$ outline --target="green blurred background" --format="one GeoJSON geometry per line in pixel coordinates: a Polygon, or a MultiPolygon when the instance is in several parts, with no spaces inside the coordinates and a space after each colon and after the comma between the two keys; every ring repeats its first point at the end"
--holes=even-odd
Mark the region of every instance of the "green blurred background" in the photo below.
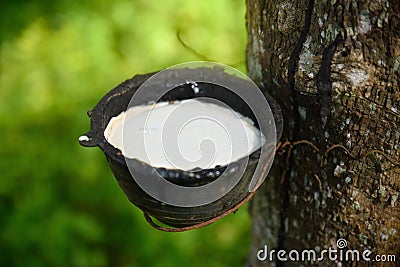
{"type": "Polygon", "coordinates": [[[250,220],[245,208],[212,225],[199,230],[175,234],[159,232],[147,225],[140,211],[129,202],[118,186],[100,149],[81,148],[76,139],[90,128],[86,114],[104,94],[121,82],[135,74],[154,71],[179,63],[203,59],[184,47],[176,36],[177,30],[188,45],[211,60],[234,65],[245,72],[244,55],[246,43],[245,17],[245,3],[241,0],[211,0],[203,1],[165,0],[121,0],[73,1],[65,0],[17,1],[2,1],[0,17],[1,28],[0,85],[0,266],[242,266],[245,262],[250,240],[250,220]]]}

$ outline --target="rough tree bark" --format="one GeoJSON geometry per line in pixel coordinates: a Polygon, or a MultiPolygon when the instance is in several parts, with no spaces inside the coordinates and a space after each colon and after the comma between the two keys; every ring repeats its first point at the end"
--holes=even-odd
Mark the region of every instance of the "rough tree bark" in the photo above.
{"type": "MultiPolygon", "coordinates": [[[[281,105],[285,122],[282,140],[296,141],[307,140],[320,150],[317,154],[310,143],[301,143],[294,146],[287,145],[285,154],[276,156],[271,173],[253,199],[249,208],[253,220],[252,231],[252,244],[247,263],[248,266],[281,266],[283,262],[261,262],[256,258],[257,251],[267,245],[269,249],[323,249],[336,246],[336,242],[340,237],[347,240],[349,249],[370,249],[375,254],[395,254],[400,263],[400,165],[400,92],[399,85],[400,55],[400,9],[398,0],[367,0],[361,1],[339,0],[301,0],[297,1],[261,0],[247,0],[247,22],[248,36],[247,63],[249,75],[263,90],[267,90],[281,105]],[[332,150],[324,154],[328,148],[333,146],[332,150]]],[[[328,261],[317,265],[354,265],[357,263],[328,261]]],[[[285,265],[310,264],[303,262],[285,264],[285,265]]]]}

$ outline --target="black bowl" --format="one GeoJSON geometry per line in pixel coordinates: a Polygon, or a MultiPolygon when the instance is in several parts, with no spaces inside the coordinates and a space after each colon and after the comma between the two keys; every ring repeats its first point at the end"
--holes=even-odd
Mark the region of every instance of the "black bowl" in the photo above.
{"type": "MultiPolygon", "coordinates": [[[[180,207],[161,202],[148,194],[135,182],[128,168],[126,160],[121,151],[108,143],[104,136],[104,132],[110,120],[127,109],[133,95],[141,85],[155,73],[137,75],[121,84],[106,94],[88,114],[91,119],[90,131],[83,135],[79,141],[82,146],[89,147],[98,146],[104,152],[113,173],[122,189],[130,201],[144,212],[155,217],[160,221],[170,226],[181,228],[207,222],[225,213],[236,206],[249,196],[249,185],[260,155],[260,149],[252,153],[248,158],[231,163],[227,166],[218,166],[213,169],[194,171],[170,170],[158,167],[157,172],[170,182],[181,186],[192,187],[208,184],[216,179],[225,171],[234,171],[245,164],[245,171],[242,177],[232,190],[221,198],[211,203],[195,207],[180,207]]],[[[171,101],[189,99],[199,97],[208,97],[220,100],[231,107],[236,111],[256,122],[255,117],[248,105],[236,94],[221,86],[209,83],[198,83],[199,90],[195,92],[189,84],[183,84],[176,87],[163,96],[159,101],[171,101]]],[[[154,171],[153,167],[144,162],[137,160],[130,160],[136,171],[144,175],[154,171]]],[[[244,88],[249,85],[249,81],[221,72],[221,76],[231,83],[240,84],[244,88]]],[[[279,107],[269,96],[265,94],[274,115],[280,113],[279,107]]],[[[277,135],[279,138],[282,128],[281,115],[274,118],[277,126],[277,135]]],[[[213,70],[205,68],[202,73],[205,77],[214,75],[213,70]]],[[[150,100],[158,98],[150,89],[148,95],[150,100]]],[[[163,71],[164,75],[176,75],[175,71],[163,71]]],[[[188,69],[183,75],[191,76],[192,69],[188,69]]],[[[142,104],[149,104],[145,98],[142,104]]]]}

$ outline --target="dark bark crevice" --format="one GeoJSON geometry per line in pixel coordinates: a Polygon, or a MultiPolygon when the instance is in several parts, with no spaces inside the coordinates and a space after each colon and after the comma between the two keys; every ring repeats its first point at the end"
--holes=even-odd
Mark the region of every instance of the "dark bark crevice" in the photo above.
{"type": "Polygon", "coordinates": [[[298,66],[299,57],[301,52],[308,33],[310,29],[313,9],[314,9],[314,0],[310,0],[307,7],[304,22],[304,26],[298,39],[298,41],[291,55],[289,60],[288,71],[288,80],[290,88],[293,92],[295,89],[295,74],[297,70],[298,66]]]}
{"type": "MultiPolygon", "coordinates": [[[[298,133],[300,125],[300,118],[297,112],[298,102],[297,97],[297,93],[295,89],[295,76],[298,66],[299,58],[305,41],[311,25],[312,15],[314,7],[314,0],[310,0],[308,3],[305,15],[304,22],[304,26],[301,32],[296,45],[290,57],[288,67],[288,81],[290,89],[291,95],[291,101],[293,105],[292,113],[294,118],[294,126],[290,138],[294,139],[296,133],[298,133]]],[[[278,235],[278,249],[286,249],[286,234],[285,223],[287,216],[288,209],[290,205],[289,193],[290,191],[290,178],[294,164],[293,156],[290,156],[289,162],[286,173],[283,183],[282,188],[283,201],[282,206],[280,217],[280,227],[278,235]]],[[[281,263],[278,263],[278,267],[281,263]]]]}
{"type": "Polygon", "coordinates": [[[334,41],[327,46],[323,51],[321,63],[318,74],[316,79],[317,83],[318,94],[318,98],[320,105],[320,114],[321,118],[322,128],[324,128],[331,111],[331,93],[332,89],[331,68],[332,60],[338,46],[343,40],[340,32],[336,37],[334,41]]]}

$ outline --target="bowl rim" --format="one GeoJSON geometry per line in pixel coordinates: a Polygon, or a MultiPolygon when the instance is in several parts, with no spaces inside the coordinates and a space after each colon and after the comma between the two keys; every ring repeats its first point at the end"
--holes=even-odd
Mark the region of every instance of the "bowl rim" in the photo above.
{"type": "MultiPolygon", "coordinates": [[[[148,168],[155,169],[159,172],[165,170],[170,173],[168,181],[175,183],[183,183],[183,185],[190,186],[190,180],[193,184],[196,179],[182,178],[183,177],[189,177],[189,173],[196,172],[192,170],[187,171],[179,169],[172,169],[155,167],[137,158],[131,159],[124,156],[121,150],[110,144],[105,137],[104,132],[108,124],[112,117],[118,116],[118,114],[110,116],[108,120],[104,118],[104,112],[114,99],[129,94],[134,94],[144,82],[160,71],[143,74],[138,74],[116,86],[102,97],[92,110],[88,110],[87,114],[90,118],[90,130],[84,134],[79,138],[79,142],[82,146],[89,147],[99,147],[107,157],[123,166],[128,168],[127,163],[127,159],[138,163],[145,167],[143,171],[147,171],[148,168]],[[180,174],[177,178],[176,173],[180,174]]],[[[258,160],[262,147],[261,147],[251,153],[242,157],[223,166],[218,166],[208,169],[201,169],[202,173],[217,172],[223,172],[227,166],[247,159],[249,165],[255,164],[258,160]]],[[[270,107],[274,114],[276,128],[278,124],[275,115],[280,113],[280,108],[272,98],[263,90],[263,94],[270,105],[270,107]]],[[[223,71],[223,74],[237,79],[243,82],[249,82],[241,78],[223,71]]],[[[218,178],[218,176],[211,179],[198,179],[196,181],[202,180],[202,183],[208,183],[218,178]]],[[[277,129],[277,137],[280,138],[281,130],[277,129]]],[[[119,114],[127,109],[129,102],[128,103],[119,114]]],[[[186,99],[192,99],[197,97],[195,93],[193,97],[189,97],[186,99]]],[[[172,73],[174,76],[173,70],[166,70],[172,73]]],[[[188,69],[197,71],[199,69],[188,69]]]]}

